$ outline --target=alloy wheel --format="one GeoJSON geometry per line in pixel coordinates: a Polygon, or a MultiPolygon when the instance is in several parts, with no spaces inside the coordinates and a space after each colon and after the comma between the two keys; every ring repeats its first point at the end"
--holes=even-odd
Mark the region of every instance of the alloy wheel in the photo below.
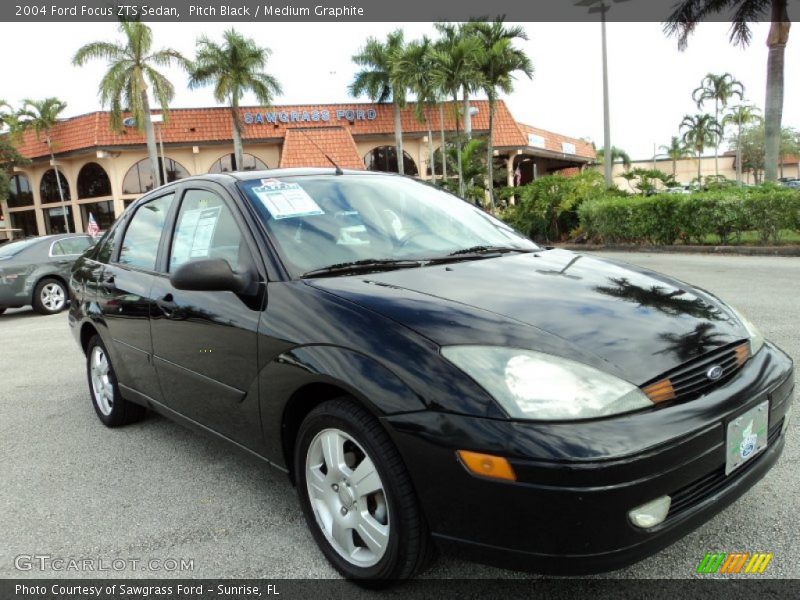
{"type": "Polygon", "coordinates": [[[309,446],[306,458],[306,477],[307,491],[317,523],[331,546],[346,560],[353,565],[364,568],[373,566],[379,562],[387,550],[390,531],[390,519],[384,486],[373,461],[361,446],[348,434],[336,428],[320,430],[309,446]]]}
{"type": "Polygon", "coordinates": [[[60,311],[63,307],[65,303],[65,295],[63,287],[57,283],[49,283],[42,287],[40,295],[42,305],[49,311],[56,312],[60,311]]]}
{"type": "Polygon", "coordinates": [[[90,374],[93,393],[98,407],[102,414],[107,416],[111,414],[114,406],[114,391],[113,384],[110,378],[110,364],[103,348],[98,345],[92,349],[90,361],[90,374]]]}

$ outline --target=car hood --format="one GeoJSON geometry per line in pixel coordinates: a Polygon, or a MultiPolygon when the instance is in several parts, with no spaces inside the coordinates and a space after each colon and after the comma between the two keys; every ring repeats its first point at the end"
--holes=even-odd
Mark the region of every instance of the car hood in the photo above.
{"type": "Polygon", "coordinates": [[[638,267],[561,250],[552,250],[529,254],[516,254],[493,258],[365,275],[306,280],[309,284],[377,312],[418,332],[440,345],[459,344],[482,344],[529,348],[570,358],[604,369],[639,385],[714,348],[747,338],[747,332],[725,305],[708,293],[668,277],[638,267]]]}

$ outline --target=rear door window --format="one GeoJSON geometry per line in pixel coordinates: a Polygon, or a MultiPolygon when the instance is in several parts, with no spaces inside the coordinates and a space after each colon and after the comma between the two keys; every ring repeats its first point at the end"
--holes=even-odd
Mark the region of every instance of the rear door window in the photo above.
{"type": "Polygon", "coordinates": [[[150,201],[138,207],[130,220],[123,237],[119,254],[118,263],[146,270],[155,271],[159,244],[169,210],[174,199],[174,193],[150,201]]]}

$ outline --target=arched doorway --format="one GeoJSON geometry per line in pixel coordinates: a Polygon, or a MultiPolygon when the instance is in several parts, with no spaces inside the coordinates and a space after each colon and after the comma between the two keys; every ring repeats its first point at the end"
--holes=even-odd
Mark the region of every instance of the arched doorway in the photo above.
{"type": "MultiPolygon", "coordinates": [[[[364,156],[364,162],[367,169],[372,171],[376,171],[398,173],[398,167],[397,154],[395,146],[381,146],[373,149],[364,156]]],[[[404,175],[418,176],[419,172],[416,164],[409,154],[404,151],[404,175]]]]}
{"type": "Polygon", "coordinates": [[[80,170],[77,181],[77,185],[78,199],[83,199],[108,196],[112,195],[110,179],[103,167],[96,163],[91,162],[84,165],[80,170]]]}

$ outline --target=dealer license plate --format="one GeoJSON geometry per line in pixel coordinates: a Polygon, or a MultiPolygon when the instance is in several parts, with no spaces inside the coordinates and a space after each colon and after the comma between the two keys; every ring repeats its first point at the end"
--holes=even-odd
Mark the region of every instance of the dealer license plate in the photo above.
{"type": "Polygon", "coordinates": [[[726,476],[751,459],[767,446],[768,432],[769,401],[764,401],[728,423],[726,442],[726,476]]]}

